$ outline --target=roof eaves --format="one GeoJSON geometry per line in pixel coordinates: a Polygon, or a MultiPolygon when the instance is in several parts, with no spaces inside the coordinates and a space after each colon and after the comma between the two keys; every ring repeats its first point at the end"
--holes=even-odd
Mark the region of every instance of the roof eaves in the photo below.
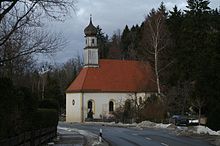
{"type": "Polygon", "coordinates": [[[148,93],[156,93],[156,91],[150,90],[146,91],[142,90],[138,91],[128,91],[124,90],[120,91],[109,91],[95,90],[72,90],[65,93],[77,93],[81,92],[86,93],[145,93],[143,92],[148,93]]]}

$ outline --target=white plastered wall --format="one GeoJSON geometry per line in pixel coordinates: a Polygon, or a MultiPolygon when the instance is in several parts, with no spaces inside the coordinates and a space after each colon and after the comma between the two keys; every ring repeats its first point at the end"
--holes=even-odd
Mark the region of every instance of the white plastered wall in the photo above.
{"type": "Polygon", "coordinates": [[[81,108],[82,102],[82,94],[80,93],[66,93],[66,122],[82,122],[82,116],[81,112],[82,114],[81,110],[82,106],[81,108]],[[73,103],[73,99],[74,101],[74,106],[73,103]]]}
{"type": "MultiPolygon", "coordinates": [[[[114,105],[114,110],[120,106],[120,105],[123,106],[126,99],[133,98],[135,94],[133,93],[84,93],[84,119],[87,118],[88,108],[88,101],[90,100],[94,101],[93,114],[94,112],[93,118],[97,118],[98,119],[102,117],[100,116],[104,116],[108,114],[109,114],[109,102],[112,101],[113,101],[114,105]]],[[[147,97],[149,95],[144,93],[137,93],[137,97],[139,98],[140,97],[144,98],[146,94],[147,97]]]]}
{"type": "MultiPolygon", "coordinates": [[[[123,106],[126,99],[132,98],[134,99],[135,98],[135,94],[133,93],[67,93],[66,96],[66,121],[68,122],[84,122],[84,121],[87,117],[88,109],[88,102],[89,100],[93,101],[93,111],[94,113],[93,118],[99,119],[101,118],[100,115],[103,116],[108,115],[109,113],[109,102],[112,101],[113,101],[114,105],[114,110],[121,105],[122,106],[123,106]],[[72,102],[74,99],[75,103],[73,106],[72,102]],[[83,103],[83,108],[82,105],[82,101],[83,103]],[[83,121],[82,120],[82,115],[83,117],[83,121]],[[82,112],[83,109],[83,114],[82,112]]],[[[136,96],[139,101],[140,96],[143,100],[145,100],[152,94],[150,93],[136,93],[136,96]]]]}

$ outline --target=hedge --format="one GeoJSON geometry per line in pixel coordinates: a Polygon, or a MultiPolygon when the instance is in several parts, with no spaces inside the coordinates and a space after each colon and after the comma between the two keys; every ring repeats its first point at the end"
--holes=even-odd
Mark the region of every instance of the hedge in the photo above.
{"type": "Polygon", "coordinates": [[[42,104],[40,109],[37,108],[37,102],[36,98],[32,95],[30,90],[29,89],[24,87],[20,88],[16,88],[11,80],[6,78],[0,78],[0,133],[0,139],[14,136],[24,132],[36,129],[51,127],[57,126],[58,122],[58,113],[59,107],[57,102],[55,101],[47,101],[42,104]]]}
{"type": "Polygon", "coordinates": [[[39,108],[53,109],[57,109],[55,110],[60,111],[60,107],[58,101],[54,99],[50,98],[46,99],[39,101],[39,108]]]}
{"type": "Polygon", "coordinates": [[[38,109],[35,113],[35,115],[33,117],[33,122],[32,120],[33,128],[36,129],[50,127],[56,127],[58,123],[58,111],[55,109],[38,109]]]}

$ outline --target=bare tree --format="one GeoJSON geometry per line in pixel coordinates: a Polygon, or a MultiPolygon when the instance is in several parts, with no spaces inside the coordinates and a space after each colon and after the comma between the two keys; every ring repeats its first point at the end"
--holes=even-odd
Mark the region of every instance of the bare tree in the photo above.
{"type": "MultiPolygon", "coordinates": [[[[42,54],[51,54],[55,53],[61,49],[64,48],[66,42],[61,35],[62,34],[52,34],[43,30],[40,26],[38,27],[38,23],[31,21],[27,21],[27,23],[23,26],[13,32],[8,40],[3,43],[0,47],[0,74],[4,76],[6,76],[12,79],[17,83],[21,82],[20,81],[18,77],[19,75],[21,77],[24,72],[28,69],[29,70],[35,67],[31,67],[34,61],[34,55],[41,53],[42,54]]],[[[16,19],[12,18],[5,17],[2,22],[0,26],[0,30],[1,36],[6,36],[11,30],[11,24],[13,24],[16,19]]]]}
{"type": "MultiPolygon", "coordinates": [[[[70,12],[71,9],[75,9],[75,0],[24,0],[26,1],[20,0],[0,0],[0,30],[1,28],[0,35],[0,47],[4,45],[7,41],[11,41],[14,33],[18,33],[17,32],[24,28],[26,29],[36,27],[40,27],[41,25],[40,18],[43,16],[48,16],[48,18],[50,18],[54,20],[60,20],[60,21],[64,20],[66,15],[70,12]]],[[[43,38],[48,38],[49,34],[41,34],[40,34],[43,37],[38,37],[38,41],[40,42],[44,42],[43,38]]],[[[33,51],[26,50],[19,54],[25,55],[32,52],[38,49],[32,49],[32,50],[33,51]]],[[[35,33],[39,35],[38,31],[36,32],[31,32],[25,31],[31,36],[35,33]]],[[[44,51],[41,51],[46,49],[41,49],[38,51],[42,52],[44,51]]],[[[56,41],[54,40],[49,40],[52,41],[56,41]]],[[[13,57],[16,58],[16,56],[13,57]]]]}
{"type": "Polygon", "coordinates": [[[4,17],[8,14],[11,13],[9,12],[18,6],[22,10],[24,11],[20,14],[20,18],[24,18],[30,13],[37,12],[35,11],[41,12],[54,19],[64,20],[63,19],[63,17],[67,14],[69,13],[70,9],[75,9],[75,5],[76,1],[74,0],[0,0],[0,23],[4,17]]]}
{"type": "Polygon", "coordinates": [[[76,78],[81,69],[83,65],[81,64],[83,64],[81,59],[80,56],[76,56],[78,57],[70,59],[64,64],[63,65],[60,70],[60,74],[61,74],[59,78],[60,80],[61,85],[64,91],[72,81],[72,80],[76,78]]]}
{"type": "Polygon", "coordinates": [[[202,109],[205,105],[206,101],[205,98],[203,98],[196,96],[198,97],[195,97],[194,101],[192,103],[193,107],[195,107],[198,111],[199,126],[201,123],[201,117],[202,109]]]}
{"type": "MultiPolygon", "coordinates": [[[[13,60],[20,57],[25,56],[30,57],[28,56],[34,53],[54,53],[64,46],[66,42],[65,41],[61,36],[60,34],[51,34],[38,28],[34,27],[24,27],[24,26],[13,32],[8,40],[3,43],[0,47],[0,55],[1,57],[0,62],[2,63],[13,60]]],[[[10,30],[10,26],[9,26],[12,20],[6,22],[4,21],[3,21],[0,28],[2,33],[2,36],[6,36],[10,30]]]]}
{"type": "Polygon", "coordinates": [[[169,33],[165,23],[166,19],[166,16],[164,15],[164,11],[160,9],[156,11],[153,9],[152,9],[149,15],[146,17],[144,27],[143,42],[144,48],[143,53],[142,51],[144,57],[153,64],[154,71],[155,73],[157,88],[157,92],[160,97],[161,93],[161,90],[160,73],[172,63],[168,63],[167,65],[162,64],[162,56],[164,52],[164,50],[168,47],[169,41],[169,33]]]}

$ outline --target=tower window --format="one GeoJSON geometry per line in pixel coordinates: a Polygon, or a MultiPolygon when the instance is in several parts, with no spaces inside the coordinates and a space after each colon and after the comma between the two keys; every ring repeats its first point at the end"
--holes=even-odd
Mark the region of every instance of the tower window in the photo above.
{"type": "Polygon", "coordinates": [[[95,42],[94,38],[93,40],[92,38],[92,44],[96,43],[95,42]]]}

